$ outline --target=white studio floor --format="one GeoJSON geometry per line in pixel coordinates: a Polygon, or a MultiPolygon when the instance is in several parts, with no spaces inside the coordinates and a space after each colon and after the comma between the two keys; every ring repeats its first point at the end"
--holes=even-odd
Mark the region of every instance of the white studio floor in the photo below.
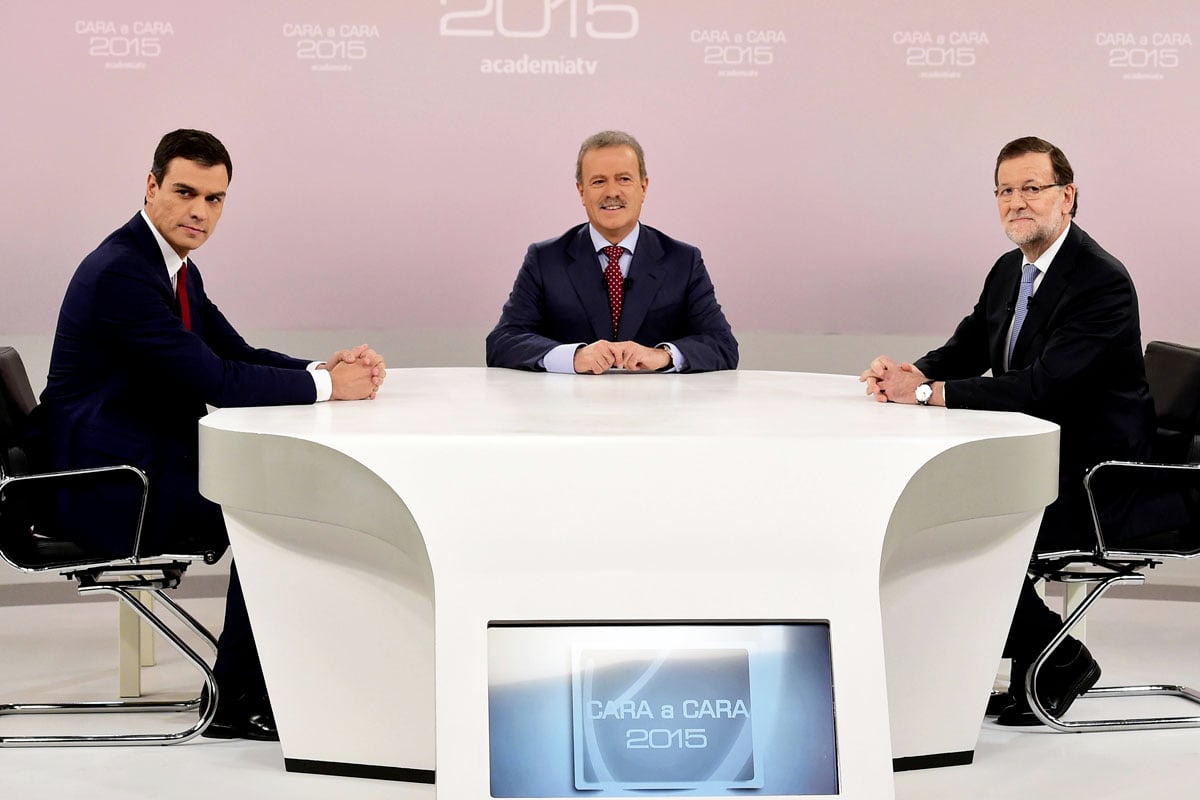
{"type": "MultiPolygon", "coordinates": [[[[285,773],[278,744],[198,739],[178,746],[156,747],[0,749],[0,798],[86,797],[92,800],[158,795],[173,800],[347,798],[433,798],[433,788],[366,780],[285,773]]],[[[1195,770],[1200,764],[1200,729],[1063,735],[1043,729],[1005,730],[986,721],[982,727],[973,765],[897,774],[895,795],[903,800],[1031,800],[1085,797],[1094,800],[1195,797],[1195,770]]],[[[0,607],[0,702],[110,698],[116,687],[116,602],[82,603],[0,607]]],[[[1101,682],[1175,682],[1200,686],[1200,603],[1192,601],[1105,599],[1088,615],[1088,644],[1105,669],[1101,682]]],[[[187,727],[171,715],[102,715],[89,717],[0,718],[0,730],[10,735],[78,730],[85,724],[134,731],[150,717],[162,726],[187,727]]],[[[160,665],[143,671],[143,685],[148,695],[179,696],[195,690],[199,680],[172,650],[159,642],[160,665]]],[[[1142,703],[1139,713],[1200,713],[1177,699],[1155,698],[1148,700],[1109,700],[1078,704],[1072,713],[1142,703]]],[[[214,631],[220,623],[222,599],[191,599],[183,603],[214,631]]]]}

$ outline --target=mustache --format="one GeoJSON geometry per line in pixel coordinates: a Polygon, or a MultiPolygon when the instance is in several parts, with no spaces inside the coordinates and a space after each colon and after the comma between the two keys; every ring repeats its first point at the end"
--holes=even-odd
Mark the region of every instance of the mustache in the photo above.
{"type": "Polygon", "coordinates": [[[626,202],[618,198],[613,198],[611,199],[607,199],[600,204],[600,207],[604,209],[609,209],[626,208],[626,202]]]}

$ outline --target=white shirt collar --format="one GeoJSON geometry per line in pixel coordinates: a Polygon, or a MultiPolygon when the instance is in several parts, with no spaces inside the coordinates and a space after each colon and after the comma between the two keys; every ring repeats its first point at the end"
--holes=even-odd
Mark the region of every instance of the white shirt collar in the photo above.
{"type": "Polygon", "coordinates": [[[174,287],[177,273],[184,260],[178,255],[170,244],[165,239],[151,221],[143,207],[140,213],[153,235],[160,249],[170,282],[174,287]]]}
{"type": "Polygon", "coordinates": [[[1059,251],[1073,223],[1069,221],[1060,234],[1051,245],[1033,264],[1039,271],[1039,278],[1045,275],[1055,257],[1059,251]]]}
{"type": "MultiPolygon", "coordinates": [[[[633,229],[618,245],[624,248],[631,254],[635,251],[640,232],[640,222],[638,222],[633,229]]],[[[589,229],[594,251],[598,252],[611,244],[590,222],[589,229]]]]}

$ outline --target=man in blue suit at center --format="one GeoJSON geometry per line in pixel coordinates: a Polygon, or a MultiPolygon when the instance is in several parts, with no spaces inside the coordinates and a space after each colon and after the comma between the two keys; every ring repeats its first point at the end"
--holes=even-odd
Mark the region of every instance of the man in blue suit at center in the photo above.
{"type": "Polygon", "coordinates": [[[589,221],[556,238],[531,245],[497,325],[486,339],[487,366],[567,373],[602,373],[614,368],[632,371],[694,372],[737,368],[738,344],[722,311],[698,249],[638,222],[648,184],[642,147],[630,134],[607,130],[585,139],[577,157],[576,184],[589,221]]]}

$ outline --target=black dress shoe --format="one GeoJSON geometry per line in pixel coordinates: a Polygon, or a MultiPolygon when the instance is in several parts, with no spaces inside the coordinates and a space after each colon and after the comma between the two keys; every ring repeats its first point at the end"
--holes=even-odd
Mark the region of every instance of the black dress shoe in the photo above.
{"type": "MultiPolygon", "coordinates": [[[[208,738],[229,739],[237,738],[260,741],[279,741],[278,731],[268,697],[264,694],[244,694],[235,702],[219,702],[215,716],[201,735],[208,738]]],[[[207,703],[207,692],[202,693],[202,708],[207,703]]]]}
{"type": "Polygon", "coordinates": [[[995,717],[1014,704],[1015,700],[1009,691],[1003,692],[995,692],[989,696],[986,707],[985,716],[990,717],[995,717]]]}
{"type": "MultiPolygon", "coordinates": [[[[1060,656],[1053,654],[1040,671],[1036,690],[1039,698],[1046,709],[1052,716],[1061,718],[1077,698],[1094,686],[1101,674],[1100,666],[1081,642],[1072,639],[1060,646],[1060,650],[1065,650],[1069,655],[1060,656]]],[[[1030,707],[1023,689],[1024,676],[1027,670],[1014,668],[1014,680],[1019,680],[1022,690],[1013,695],[1015,702],[998,716],[996,723],[1005,726],[1029,726],[1042,724],[1030,707]]]]}

